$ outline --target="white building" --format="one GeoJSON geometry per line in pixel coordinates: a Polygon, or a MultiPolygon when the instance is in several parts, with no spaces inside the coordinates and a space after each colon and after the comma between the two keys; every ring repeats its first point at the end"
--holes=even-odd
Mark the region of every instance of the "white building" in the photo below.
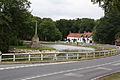
{"type": "Polygon", "coordinates": [[[93,43],[92,37],[92,33],[90,32],[85,32],[83,33],[72,33],[68,34],[67,39],[68,42],[78,42],[89,43],[93,43]]]}

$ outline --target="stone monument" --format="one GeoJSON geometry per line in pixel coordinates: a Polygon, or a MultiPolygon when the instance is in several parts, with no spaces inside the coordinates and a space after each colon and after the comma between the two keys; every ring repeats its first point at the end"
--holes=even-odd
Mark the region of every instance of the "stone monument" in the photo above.
{"type": "Polygon", "coordinates": [[[36,22],[35,33],[32,39],[30,47],[33,48],[40,48],[41,47],[39,42],[39,38],[37,34],[37,20],[36,22]]]}

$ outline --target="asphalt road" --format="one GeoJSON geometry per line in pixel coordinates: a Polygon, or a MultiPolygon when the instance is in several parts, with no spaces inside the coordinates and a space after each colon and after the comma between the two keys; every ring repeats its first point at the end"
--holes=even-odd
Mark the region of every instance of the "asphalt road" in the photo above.
{"type": "Polygon", "coordinates": [[[0,80],[94,80],[94,78],[110,73],[120,71],[120,55],[118,55],[116,56],[110,57],[98,59],[90,60],[79,61],[69,62],[52,63],[36,64],[21,64],[5,65],[0,65],[0,80]]]}

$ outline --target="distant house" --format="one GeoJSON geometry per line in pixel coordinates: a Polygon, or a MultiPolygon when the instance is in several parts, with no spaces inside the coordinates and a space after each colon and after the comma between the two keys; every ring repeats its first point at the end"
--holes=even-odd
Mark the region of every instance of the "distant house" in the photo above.
{"type": "Polygon", "coordinates": [[[72,33],[68,34],[67,39],[68,42],[78,42],[89,43],[93,43],[92,34],[91,32],[86,32],[82,33],[72,33]]]}
{"type": "Polygon", "coordinates": [[[120,46],[120,38],[115,41],[115,45],[120,46]]]}

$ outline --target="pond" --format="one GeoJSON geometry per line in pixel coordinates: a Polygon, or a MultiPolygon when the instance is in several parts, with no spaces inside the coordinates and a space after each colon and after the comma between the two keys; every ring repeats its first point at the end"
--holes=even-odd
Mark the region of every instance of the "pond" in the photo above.
{"type": "Polygon", "coordinates": [[[84,47],[76,46],[67,45],[55,44],[51,44],[47,45],[47,47],[52,48],[54,48],[59,51],[70,51],[75,52],[78,51],[76,52],[81,51],[95,51],[95,49],[93,48],[84,47]]]}

